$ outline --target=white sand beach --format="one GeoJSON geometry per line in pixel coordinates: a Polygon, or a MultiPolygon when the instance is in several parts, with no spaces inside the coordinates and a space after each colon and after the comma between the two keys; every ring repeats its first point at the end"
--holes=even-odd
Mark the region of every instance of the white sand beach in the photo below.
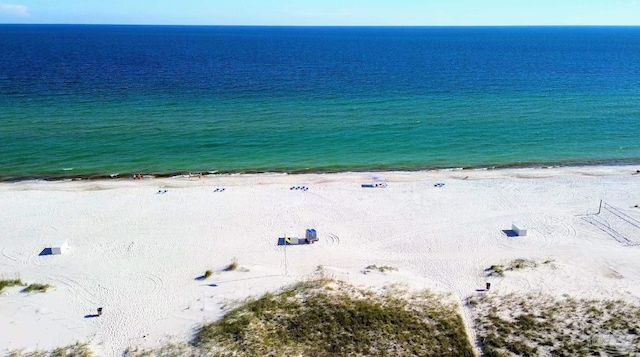
{"type": "MultiPolygon", "coordinates": [[[[154,347],[170,341],[188,339],[198,324],[221,317],[228,303],[271,291],[313,276],[319,266],[336,278],[356,285],[378,287],[399,282],[411,288],[451,292],[461,303],[491,282],[491,293],[539,293],[587,298],[640,298],[640,207],[640,176],[632,166],[584,167],[370,173],[221,175],[134,180],[130,179],[0,183],[0,278],[52,285],[48,292],[24,294],[19,287],[6,288],[0,295],[0,353],[18,349],[48,349],[86,340],[97,355],[114,356],[133,346],[154,347]],[[520,258],[551,263],[499,277],[485,277],[485,268],[520,258]],[[303,237],[307,228],[317,229],[318,243],[286,247],[278,245],[278,237],[303,237]],[[63,255],[40,255],[46,248],[65,239],[70,247],[63,255]],[[389,185],[385,188],[361,188],[376,176],[383,176],[389,185]],[[508,236],[513,222],[519,222],[528,229],[527,236],[508,236]],[[395,267],[398,271],[362,273],[370,264],[395,267]],[[234,271],[222,271],[236,258],[240,268],[234,271]],[[208,269],[214,273],[207,280],[197,279],[208,269]],[[608,205],[597,217],[600,199],[608,205]],[[92,317],[98,307],[103,307],[102,317],[92,317]],[[309,190],[292,190],[291,186],[306,186],[309,190]]],[[[462,308],[468,327],[472,324],[470,313],[462,308]]]]}

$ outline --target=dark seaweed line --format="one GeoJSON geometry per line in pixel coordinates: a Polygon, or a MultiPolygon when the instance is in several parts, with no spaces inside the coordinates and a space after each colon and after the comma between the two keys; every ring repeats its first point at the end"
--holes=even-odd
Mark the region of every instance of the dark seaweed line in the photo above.
{"type": "Polygon", "coordinates": [[[119,174],[91,173],[78,175],[68,174],[54,174],[32,175],[10,176],[0,175],[0,182],[15,182],[39,180],[44,181],[85,180],[115,180],[130,179],[135,175],[151,176],[155,178],[162,178],[193,174],[214,175],[247,174],[277,173],[296,174],[318,174],[352,172],[390,172],[394,171],[411,172],[454,169],[469,170],[475,170],[484,169],[489,170],[515,168],[539,168],[562,167],[597,166],[619,166],[640,165],[640,158],[634,159],[585,160],[549,162],[522,162],[503,165],[484,165],[457,167],[435,166],[410,167],[396,166],[385,166],[339,167],[295,169],[291,170],[281,169],[258,169],[236,170],[195,171],[163,172],[131,172],[119,174]]]}

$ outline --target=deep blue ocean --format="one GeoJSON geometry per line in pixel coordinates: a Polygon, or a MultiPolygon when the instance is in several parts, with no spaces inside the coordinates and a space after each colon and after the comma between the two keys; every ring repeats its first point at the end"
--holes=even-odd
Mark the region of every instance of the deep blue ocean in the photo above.
{"type": "Polygon", "coordinates": [[[165,175],[183,172],[323,172],[369,170],[417,170],[421,169],[640,163],[640,27],[214,27],[166,26],[0,25],[0,180],[99,176],[137,173],[165,175]]]}

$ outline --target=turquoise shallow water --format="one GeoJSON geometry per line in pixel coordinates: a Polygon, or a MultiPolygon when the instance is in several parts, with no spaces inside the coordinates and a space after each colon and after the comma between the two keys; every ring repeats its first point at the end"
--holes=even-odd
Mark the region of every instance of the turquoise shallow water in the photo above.
{"type": "Polygon", "coordinates": [[[12,179],[142,173],[165,174],[188,172],[336,171],[593,164],[640,163],[640,105],[638,100],[640,71],[633,63],[640,63],[640,29],[630,28],[244,28],[64,26],[0,26],[0,49],[24,61],[0,60],[0,179],[12,179]]]}

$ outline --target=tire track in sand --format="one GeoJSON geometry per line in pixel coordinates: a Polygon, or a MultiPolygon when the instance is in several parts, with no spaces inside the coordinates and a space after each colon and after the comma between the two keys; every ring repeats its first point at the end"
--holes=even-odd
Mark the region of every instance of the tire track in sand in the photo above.
{"type": "Polygon", "coordinates": [[[14,251],[13,251],[7,247],[4,247],[2,251],[2,255],[12,261],[25,265],[28,263],[28,257],[24,257],[22,256],[18,253],[14,251]]]}

